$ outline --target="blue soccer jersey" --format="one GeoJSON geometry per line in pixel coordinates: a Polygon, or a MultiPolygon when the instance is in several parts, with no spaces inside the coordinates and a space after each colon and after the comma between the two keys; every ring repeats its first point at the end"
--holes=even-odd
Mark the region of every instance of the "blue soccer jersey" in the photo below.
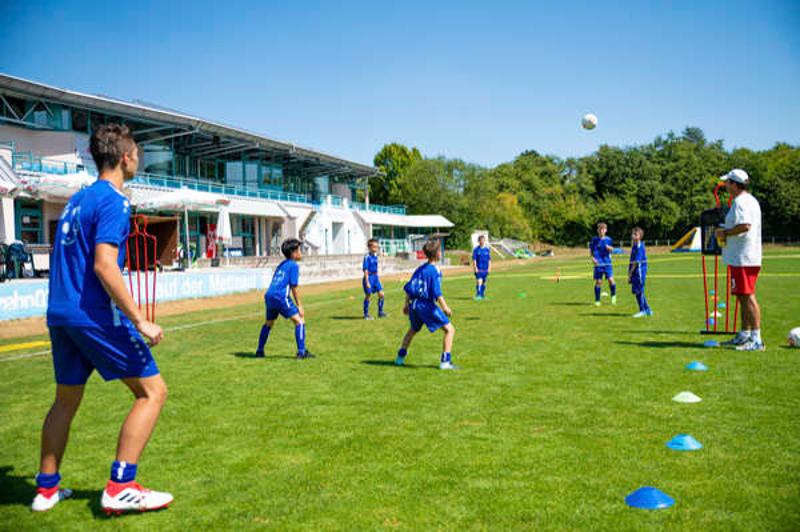
{"type": "Polygon", "coordinates": [[[604,237],[594,236],[591,241],[589,248],[592,255],[597,262],[597,266],[604,266],[612,264],[611,257],[611,252],[607,249],[607,245],[613,247],[613,240],[609,237],[604,237]]]}
{"type": "Polygon", "coordinates": [[[647,272],[647,257],[644,243],[640,241],[640,243],[632,245],[631,250],[629,266],[629,270],[632,284],[635,287],[643,287],[647,272]]]}
{"type": "Polygon", "coordinates": [[[51,262],[47,322],[49,326],[97,326],[104,327],[120,325],[120,311],[112,302],[94,271],[95,246],[102,243],[110,244],[119,248],[118,263],[121,271],[124,266],[130,223],[130,205],[128,199],[107,180],[99,180],[91,186],[78,192],[69,200],[58,222],[51,262]]]}
{"type": "Polygon", "coordinates": [[[477,246],[473,249],[472,260],[475,262],[477,270],[480,272],[484,272],[488,271],[491,260],[491,254],[490,249],[486,246],[477,246]]]}
{"type": "Polygon", "coordinates": [[[416,269],[411,278],[404,288],[406,292],[411,300],[424,300],[432,303],[442,296],[441,283],[441,272],[436,266],[430,263],[426,263],[416,269]]]}
{"type": "Polygon", "coordinates": [[[369,275],[378,275],[378,256],[370,253],[364,256],[362,267],[362,271],[367,271],[369,275]]]}
{"type": "Polygon", "coordinates": [[[646,271],[647,267],[647,258],[644,242],[640,242],[637,244],[633,244],[631,248],[630,259],[631,271],[639,270],[640,271],[646,271]]]}
{"type": "Polygon", "coordinates": [[[276,269],[269,287],[265,295],[266,299],[275,301],[284,300],[289,298],[290,288],[298,286],[299,282],[299,267],[296,261],[289,259],[285,259],[276,269]]]}

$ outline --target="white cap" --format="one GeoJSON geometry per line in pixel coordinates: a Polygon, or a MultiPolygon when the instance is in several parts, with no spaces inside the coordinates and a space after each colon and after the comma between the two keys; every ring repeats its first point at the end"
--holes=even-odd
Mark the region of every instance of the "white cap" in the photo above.
{"type": "Polygon", "coordinates": [[[749,180],[749,176],[744,170],[740,169],[734,169],[719,178],[723,181],[730,180],[742,184],[746,184],[749,180]]]}

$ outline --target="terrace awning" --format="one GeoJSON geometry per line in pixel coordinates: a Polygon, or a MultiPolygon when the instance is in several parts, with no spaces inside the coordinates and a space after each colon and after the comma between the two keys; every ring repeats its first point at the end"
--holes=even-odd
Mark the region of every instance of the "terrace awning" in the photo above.
{"type": "Polygon", "coordinates": [[[279,218],[287,218],[286,212],[274,201],[260,201],[231,199],[227,210],[232,214],[279,218]]]}
{"type": "Polygon", "coordinates": [[[36,198],[60,201],[64,201],[83,188],[89,186],[98,179],[84,171],[82,172],[67,174],[40,174],[20,177],[19,184],[25,192],[36,198]]]}
{"type": "Polygon", "coordinates": [[[366,223],[372,225],[380,225],[400,227],[439,228],[449,228],[455,225],[442,215],[405,215],[367,211],[356,211],[358,216],[366,223]]]}

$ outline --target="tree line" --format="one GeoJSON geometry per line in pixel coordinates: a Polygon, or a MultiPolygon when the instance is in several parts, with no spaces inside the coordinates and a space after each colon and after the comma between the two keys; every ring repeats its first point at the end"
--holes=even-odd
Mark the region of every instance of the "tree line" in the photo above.
{"type": "Polygon", "coordinates": [[[800,231],[800,147],[779,143],[767,150],[757,151],[744,148],[726,150],[721,140],[709,142],[700,128],[687,126],[681,134],[670,132],[644,145],[621,147],[604,145],[592,154],[577,158],[561,158],[528,150],[514,159],[491,168],[443,157],[424,157],[418,148],[395,143],[385,145],[375,156],[374,163],[386,175],[370,179],[370,201],[383,204],[405,204],[410,214],[440,213],[455,223],[450,239],[450,246],[465,247],[474,229],[487,229],[493,237],[503,237],[561,245],[585,245],[599,220],[609,223],[609,233],[623,239],[636,224],[644,228],[647,239],[677,239],[698,222],[700,212],[713,206],[712,190],[720,176],[733,168],[745,169],[751,177],[751,191],[760,202],[763,216],[763,234],[777,237],[796,236],[800,231]]]}

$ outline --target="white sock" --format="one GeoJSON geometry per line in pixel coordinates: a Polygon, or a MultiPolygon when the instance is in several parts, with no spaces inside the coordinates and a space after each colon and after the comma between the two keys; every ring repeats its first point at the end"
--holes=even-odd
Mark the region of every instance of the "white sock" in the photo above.
{"type": "Polygon", "coordinates": [[[760,329],[754,329],[751,333],[751,337],[750,335],[751,340],[757,343],[762,343],[761,337],[760,334],[760,329]]]}
{"type": "Polygon", "coordinates": [[[739,333],[743,339],[744,338],[748,339],[751,337],[752,331],[748,330],[741,330],[739,333]]]}

